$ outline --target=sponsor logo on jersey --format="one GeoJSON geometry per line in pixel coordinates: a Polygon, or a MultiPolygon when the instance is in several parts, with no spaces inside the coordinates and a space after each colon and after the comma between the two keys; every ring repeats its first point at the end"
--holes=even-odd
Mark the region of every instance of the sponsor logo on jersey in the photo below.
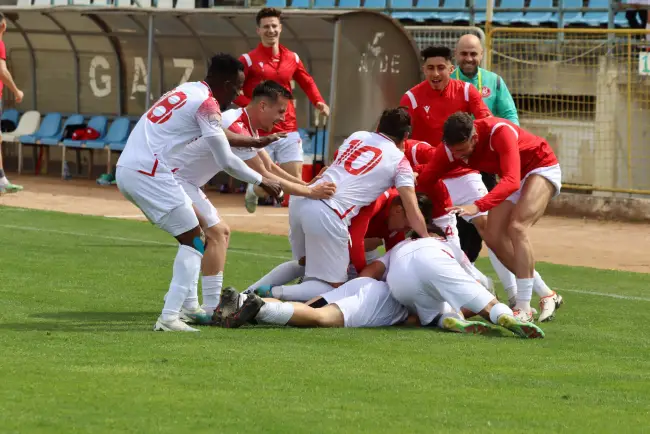
{"type": "Polygon", "coordinates": [[[482,97],[485,98],[486,98],[490,97],[491,93],[491,89],[488,87],[484,86],[482,89],[482,97]]]}

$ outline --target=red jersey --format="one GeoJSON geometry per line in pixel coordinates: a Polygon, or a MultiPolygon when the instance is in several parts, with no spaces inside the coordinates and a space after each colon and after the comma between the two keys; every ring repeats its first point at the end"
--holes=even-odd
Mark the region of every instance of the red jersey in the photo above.
{"type": "Polygon", "coordinates": [[[467,167],[491,174],[499,175],[500,181],[494,189],[481,199],[474,203],[481,212],[487,211],[504,201],[509,196],[520,188],[521,180],[531,171],[538,168],[556,165],[558,161],[551,147],[543,138],[536,136],[513,123],[501,118],[491,117],[474,121],[474,125],[478,136],[478,141],[471,155],[466,161],[454,160],[451,151],[444,145],[437,147],[430,161],[425,165],[419,165],[417,169],[419,173],[418,184],[427,184],[436,182],[443,177],[446,172],[460,166],[467,167]]]}
{"type": "MultiPolygon", "coordinates": [[[[253,89],[261,82],[265,80],[274,80],[287,89],[291,91],[291,79],[295,80],[305,93],[314,106],[319,103],[324,101],[313,79],[306,70],[298,55],[280,44],[279,49],[279,54],[274,57],[272,47],[265,47],[261,43],[254,50],[242,55],[239,59],[244,65],[244,70],[246,77],[243,88],[243,94],[233,101],[240,107],[247,107],[252,97],[253,89]]],[[[271,133],[260,131],[260,135],[267,135],[278,132],[293,132],[298,130],[294,105],[290,100],[285,117],[285,121],[275,125],[271,133]]]]}
{"type": "MultiPolygon", "coordinates": [[[[6,48],[4,42],[5,41],[0,40],[0,59],[7,61],[6,60],[6,48]]],[[[4,84],[0,79],[0,99],[1,99],[3,91],[4,84]]]]}
{"type": "Polygon", "coordinates": [[[352,219],[349,227],[350,241],[349,253],[351,262],[359,273],[366,266],[365,251],[365,246],[364,242],[365,238],[383,238],[386,251],[388,251],[398,243],[405,239],[405,235],[403,231],[397,231],[389,232],[387,224],[391,205],[393,201],[399,194],[395,188],[391,188],[379,196],[374,202],[362,208],[360,212],[352,219]]]}
{"type": "MultiPolygon", "coordinates": [[[[416,179],[416,192],[426,194],[433,204],[432,214],[432,218],[435,219],[447,214],[446,208],[451,207],[453,204],[446,185],[440,179],[432,184],[423,184],[416,179]]],[[[404,152],[406,157],[413,168],[421,164],[427,164],[434,154],[435,148],[426,142],[408,139],[404,143],[404,152]]]]}
{"type": "MultiPolygon", "coordinates": [[[[443,128],[445,122],[449,116],[459,111],[470,113],[478,120],[492,115],[477,89],[469,83],[454,79],[450,79],[449,83],[442,91],[434,90],[426,80],[407,91],[400,101],[400,105],[408,108],[411,119],[412,131],[411,135],[412,139],[425,141],[438,148],[442,140],[443,128]]],[[[460,167],[453,171],[447,173],[444,178],[456,178],[475,171],[464,167],[460,167]]]]}

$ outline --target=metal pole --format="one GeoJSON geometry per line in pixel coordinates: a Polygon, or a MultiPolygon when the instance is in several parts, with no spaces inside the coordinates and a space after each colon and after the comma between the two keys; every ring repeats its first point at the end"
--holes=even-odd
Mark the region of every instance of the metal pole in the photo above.
{"type": "Polygon", "coordinates": [[[147,74],[146,93],[145,110],[149,109],[151,94],[152,68],[152,53],[153,49],[154,29],[154,15],[149,13],[148,28],[147,58],[147,74]]]}
{"type": "Polygon", "coordinates": [[[338,112],[336,99],[338,79],[337,80],[338,61],[341,54],[342,32],[342,22],[339,18],[335,23],[333,44],[332,67],[330,90],[330,96],[329,100],[330,104],[330,118],[327,123],[328,124],[327,137],[327,160],[326,164],[330,163],[332,159],[335,147],[334,142],[334,130],[336,125],[335,118],[337,112],[338,112]]]}
{"type": "Polygon", "coordinates": [[[487,33],[491,31],[493,16],[494,0],[488,0],[486,6],[486,23],[485,27],[486,31],[485,33],[487,33]]]}

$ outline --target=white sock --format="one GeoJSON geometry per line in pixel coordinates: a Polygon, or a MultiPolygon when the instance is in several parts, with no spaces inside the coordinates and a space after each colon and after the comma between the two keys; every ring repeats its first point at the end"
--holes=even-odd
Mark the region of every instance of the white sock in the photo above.
{"type": "Polygon", "coordinates": [[[198,289],[199,275],[197,274],[195,279],[194,279],[190,288],[190,291],[188,295],[183,304],[183,308],[190,310],[195,310],[199,308],[198,297],[198,289]]]}
{"type": "Polygon", "coordinates": [[[203,306],[213,310],[218,306],[220,299],[220,295],[223,284],[223,272],[219,272],[217,275],[207,276],[203,276],[202,280],[202,284],[203,306]]]}
{"type": "Polygon", "coordinates": [[[287,284],[293,280],[304,275],[305,267],[300,265],[298,261],[294,260],[283,263],[277,266],[267,274],[261,278],[261,279],[249,286],[248,290],[252,291],[260,286],[267,285],[275,286],[287,284]]]}
{"type": "Polygon", "coordinates": [[[7,180],[6,176],[2,176],[0,179],[0,185],[8,185],[9,183],[8,178],[7,180]]]}
{"type": "Polygon", "coordinates": [[[511,297],[509,290],[510,289],[514,291],[513,295],[516,294],[516,289],[517,285],[515,275],[506,268],[499,260],[496,255],[492,250],[488,248],[488,256],[490,260],[491,264],[508,295],[508,297],[511,297]]]}
{"type": "Polygon", "coordinates": [[[257,321],[269,324],[286,325],[293,315],[294,311],[294,306],[290,303],[265,303],[260,310],[255,318],[257,321]]]}
{"type": "Polygon", "coordinates": [[[171,321],[179,317],[180,310],[191,289],[191,285],[198,276],[200,272],[201,262],[203,255],[193,248],[184,245],[180,245],[173,265],[173,275],[162,313],[162,321],[171,321]]]}
{"type": "Polygon", "coordinates": [[[328,292],[334,288],[328,284],[318,280],[309,280],[297,285],[291,285],[277,286],[272,288],[272,294],[274,298],[280,299],[286,301],[298,301],[303,302],[328,292]]]}
{"type": "Polygon", "coordinates": [[[491,307],[490,316],[490,321],[495,324],[498,324],[498,320],[501,315],[507,315],[514,316],[513,311],[506,305],[502,303],[499,303],[491,307]]]}
{"type": "Polygon", "coordinates": [[[515,285],[511,287],[507,288],[505,288],[505,291],[509,301],[511,299],[516,299],[517,293],[517,291],[516,282],[515,285]]]}
{"type": "Polygon", "coordinates": [[[517,286],[517,296],[516,302],[515,309],[523,310],[527,312],[531,309],[530,305],[530,301],[532,297],[534,278],[525,278],[521,279],[517,278],[516,280],[517,286]]]}
{"type": "Polygon", "coordinates": [[[534,280],[533,289],[538,296],[542,297],[553,296],[553,291],[548,287],[538,272],[535,269],[534,274],[534,280]]]}

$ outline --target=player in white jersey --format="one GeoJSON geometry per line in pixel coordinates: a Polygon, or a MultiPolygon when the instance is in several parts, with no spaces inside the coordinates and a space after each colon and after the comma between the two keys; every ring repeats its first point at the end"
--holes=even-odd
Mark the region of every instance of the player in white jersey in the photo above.
{"type": "Polygon", "coordinates": [[[379,121],[377,132],[356,132],[346,139],[339,149],[337,157],[314,185],[323,182],[332,182],[336,184],[336,193],[329,199],[318,201],[305,198],[293,198],[289,205],[289,237],[294,259],[305,263],[305,280],[298,285],[284,286],[282,290],[294,292],[294,300],[309,299],[339,286],[347,280],[347,269],[350,261],[348,247],[350,239],[348,229],[351,219],[358,214],[360,208],[369,204],[390,187],[397,186],[410,227],[423,236],[427,236],[425,220],[419,209],[415,192],[413,171],[402,153],[397,146],[408,137],[410,130],[410,117],[405,110],[398,108],[384,111],[379,121]]]}
{"type": "MultiPolygon", "coordinates": [[[[195,281],[181,311],[181,320],[190,323],[206,324],[210,322],[214,310],[218,304],[224,277],[223,272],[225,264],[230,230],[226,222],[221,220],[216,209],[200,188],[224,168],[222,162],[214,158],[208,142],[202,137],[185,146],[176,148],[164,154],[164,159],[171,168],[176,179],[192,201],[206,237],[205,250],[201,268],[202,278],[203,305],[199,307],[198,300],[198,281],[195,281]]],[[[246,109],[228,110],[222,114],[222,127],[236,134],[250,137],[257,136],[257,129],[271,131],[275,123],[282,120],[292,95],[280,85],[270,80],[259,84],[253,91],[251,102],[246,109]]],[[[233,153],[243,159],[248,166],[265,177],[279,181],[283,189],[291,194],[319,199],[329,197],[335,192],[335,185],[331,183],[323,183],[313,187],[295,184],[274,174],[283,172],[290,181],[293,177],[271,162],[277,169],[276,173],[267,170],[259,156],[268,156],[263,149],[249,148],[233,148],[233,153]]]]}
{"type": "Polygon", "coordinates": [[[192,206],[192,201],[177,182],[164,155],[178,148],[184,148],[200,137],[208,143],[214,158],[221,162],[228,173],[246,182],[251,182],[267,188],[270,194],[277,195],[281,189],[278,183],[264,178],[247,166],[233,154],[221,126],[221,113],[219,105],[227,107],[241,90],[244,79],[243,64],[228,54],[218,54],[212,58],[205,81],[185,83],[162,96],[140,119],[131,133],[117,164],[116,178],[118,187],[125,197],[139,207],[150,221],[176,238],[180,244],[173,267],[173,275],[162,312],[155,325],[153,330],[172,331],[199,331],[188,326],[179,319],[181,309],[194,281],[198,279],[204,248],[198,219],[192,206]]]}

